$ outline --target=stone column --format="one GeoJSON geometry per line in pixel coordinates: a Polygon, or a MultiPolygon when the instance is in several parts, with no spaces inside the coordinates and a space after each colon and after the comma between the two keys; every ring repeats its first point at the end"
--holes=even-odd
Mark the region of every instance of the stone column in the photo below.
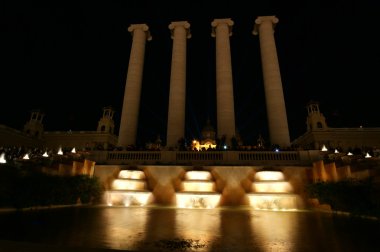
{"type": "Polygon", "coordinates": [[[149,31],[149,27],[145,24],[133,24],[129,26],[128,30],[132,35],[133,38],[126,81],[120,126],[118,141],[118,146],[126,147],[127,146],[136,144],[136,138],[138,122],[140,101],[142,77],[143,77],[143,70],[146,40],[151,40],[151,36],[149,31]]]}
{"type": "Polygon", "coordinates": [[[230,43],[229,38],[232,34],[232,27],[234,23],[231,19],[214,19],[211,24],[212,28],[212,37],[216,37],[216,89],[217,111],[217,134],[219,138],[226,137],[227,144],[231,144],[231,138],[235,136],[236,133],[235,128],[234,101],[233,88],[233,82],[231,60],[230,43]]]}
{"type": "Polygon", "coordinates": [[[190,25],[187,21],[181,21],[177,22],[172,22],[169,27],[173,41],[172,56],[169,99],[168,119],[167,132],[167,147],[175,147],[177,144],[179,139],[185,137],[185,112],[186,90],[186,46],[187,38],[191,38],[190,29],[189,31],[190,25]]]}
{"type": "Polygon", "coordinates": [[[274,36],[274,27],[278,20],[275,16],[260,16],[255,20],[255,24],[253,32],[254,35],[259,35],[261,55],[262,66],[264,83],[266,103],[268,121],[270,140],[271,144],[277,144],[282,147],[286,147],[290,146],[290,140],[287,117],[283,91],[281,78],[277,54],[274,36]]]}

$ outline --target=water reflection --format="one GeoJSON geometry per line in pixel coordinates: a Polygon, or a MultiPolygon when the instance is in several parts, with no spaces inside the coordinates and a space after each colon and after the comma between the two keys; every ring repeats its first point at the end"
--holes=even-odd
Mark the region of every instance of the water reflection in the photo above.
{"type": "Polygon", "coordinates": [[[257,217],[252,211],[248,211],[244,209],[238,209],[240,210],[226,208],[220,211],[220,222],[219,231],[216,236],[208,251],[249,251],[254,249],[254,251],[262,251],[258,247],[254,245],[255,241],[251,224],[253,219],[257,217]]]}
{"type": "Polygon", "coordinates": [[[263,213],[258,213],[251,223],[253,231],[253,235],[257,244],[254,245],[263,249],[261,250],[267,252],[272,251],[296,251],[296,248],[294,246],[296,240],[298,240],[297,236],[299,235],[298,230],[298,224],[297,213],[293,212],[267,212],[263,213]]]}
{"type": "Polygon", "coordinates": [[[145,239],[139,242],[138,246],[138,250],[144,251],[145,250],[154,250],[159,246],[158,242],[164,240],[169,238],[167,237],[177,237],[176,230],[176,222],[175,218],[176,214],[176,210],[171,208],[166,209],[162,208],[155,209],[151,209],[146,217],[148,217],[144,227],[145,239]]]}
{"type": "Polygon", "coordinates": [[[100,217],[97,221],[104,224],[104,239],[107,243],[108,248],[116,249],[139,250],[139,244],[146,240],[146,228],[147,218],[149,210],[148,208],[134,207],[124,208],[118,207],[120,208],[105,208],[101,213],[100,217]],[[129,209],[126,211],[124,210],[129,209]]]}
{"type": "Polygon", "coordinates": [[[2,240],[10,240],[49,244],[60,246],[95,248],[104,248],[121,250],[142,251],[255,251],[263,252],[278,251],[296,252],[300,251],[378,251],[378,238],[380,234],[380,225],[379,221],[304,211],[286,212],[264,211],[255,211],[248,207],[244,208],[186,209],[166,207],[101,207],[84,207],[20,212],[0,213],[0,249],[2,240]]]}

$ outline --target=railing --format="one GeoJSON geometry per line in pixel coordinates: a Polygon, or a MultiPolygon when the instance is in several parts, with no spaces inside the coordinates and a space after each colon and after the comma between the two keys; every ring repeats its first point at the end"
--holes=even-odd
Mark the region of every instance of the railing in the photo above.
{"type": "Polygon", "coordinates": [[[187,162],[196,161],[223,161],[224,153],[222,152],[199,152],[183,151],[180,151],[176,152],[176,161],[179,162],[183,161],[187,162]]]}
{"type": "Polygon", "coordinates": [[[161,159],[161,152],[150,152],[142,151],[144,152],[138,151],[125,151],[121,152],[117,151],[110,152],[112,151],[108,152],[107,151],[107,156],[106,160],[109,161],[125,161],[123,160],[132,161],[160,161],[161,159]]]}
{"type": "Polygon", "coordinates": [[[122,164],[145,165],[215,165],[311,165],[314,161],[322,159],[318,150],[310,150],[308,151],[282,151],[278,152],[266,151],[208,151],[203,152],[183,151],[94,151],[87,157],[92,160],[93,160],[98,164],[122,164]]]}

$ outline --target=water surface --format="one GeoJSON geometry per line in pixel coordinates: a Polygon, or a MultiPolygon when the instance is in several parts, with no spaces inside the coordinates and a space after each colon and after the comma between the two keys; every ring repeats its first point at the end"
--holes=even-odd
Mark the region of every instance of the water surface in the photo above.
{"type": "Polygon", "coordinates": [[[98,207],[79,207],[17,212],[6,212],[0,213],[0,240],[18,241],[77,248],[96,248],[137,251],[253,251],[263,252],[286,251],[292,252],[317,251],[343,251],[379,251],[378,245],[380,237],[380,221],[318,212],[304,211],[281,212],[269,211],[259,211],[248,208],[185,209],[165,207],[114,207],[100,206],[98,207]]]}

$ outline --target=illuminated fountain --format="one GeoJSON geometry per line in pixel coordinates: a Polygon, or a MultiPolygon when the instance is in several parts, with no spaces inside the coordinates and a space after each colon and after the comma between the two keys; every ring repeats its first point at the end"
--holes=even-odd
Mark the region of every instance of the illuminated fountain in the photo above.
{"type": "Polygon", "coordinates": [[[121,170],[118,175],[118,178],[114,179],[111,184],[111,190],[106,191],[105,195],[107,204],[110,206],[120,205],[129,206],[143,206],[149,204],[152,200],[152,193],[148,189],[145,174],[142,170],[121,170]]]}
{"type": "Polygon", "coordinates": [[[185,175],[185,179],[181,184],[181,188],[179,192],[176,192],[176,203],[179,208],[214,208],[218,205],[220,200],[221,194],[216,191],[216,186],[212,176],[209,171],[187,171],[185,175]]]}
{"type": "Polygon", "coordinates": [[[249,205],[255,209],[262,210],[296,210],[300,206],[301,200],[300,196],[293,193],[293,189],[291,184],[285,180],[284,175],[282,171],[258,171],[255,175],[255,180],[252,184],[252,192],[247,194],[249,198],[249,205]]]}

